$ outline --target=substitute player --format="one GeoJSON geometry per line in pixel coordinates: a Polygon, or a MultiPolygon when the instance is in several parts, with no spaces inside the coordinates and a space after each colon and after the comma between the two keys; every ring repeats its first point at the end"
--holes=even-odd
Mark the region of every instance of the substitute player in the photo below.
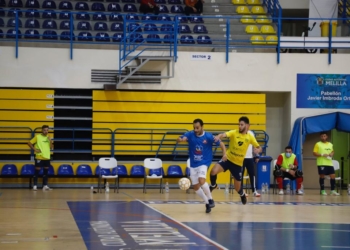
{"type": "Polygon", "coordinates": [[[34,185],[33,188],[34,191],[37,191],[37,182],[39,173],[42,167],[43,169],[43,190],[50,190],[52,189],[48,187],[48,172],[50,164],[50,155],[51,157],[50,150],[54,149],[53,148],[53,144],[48,134],[49,128],[49,126],[43,124],[42,129],[42,133],[37,135],[28,142],[29,147],[34,151],[35,155],[35,172],[33,178],[34,185]]]}
{"type": "MultiPolygon", "coordinates": [[[[203,126],[203,121],[200,119],[195,119],[193,122],[193,126],[194,130],[187,132],[182,136],[177,139],[178,142],[188,142],[190,162],[190,176],[193,187],[195,191],[204,201],[206,205],[206,213],[209,213],[214,206],[215,208],[215,204],[212,198],[208,183],[206,181],[207,170],[211,164],[213,157],[213,148],[214,138],[213,134],[204,131],[203,126]]],[[[216,146],[220,146],[225,156],[226,150],[224,143],[219,140],[216,141],[216,146]]]]}
{"type": "Polygon", "coordinates": [[[217,174],[229,170],[234,178],[235,179],[234,183],[235,189],[240,195],[243,206],[247,201],[245,194],[241,188],[242,172],[242,168],[245,156],[248,148],[251,143],[254,147],[253,152],[258,155],[262,150],[260,146],[253,135],[247,133],[249,126],[249,119],[244,116],[239,119],[239,130],[231,130],[225,133],[220,134],[215,137],[215,141],[219,141],[223,138],[229,138],[229,148],[226,153],[221,160],[217,163],[215,165],[211,171],[210,175],[211,185],[210,190],[217,188],[217,174]]]}

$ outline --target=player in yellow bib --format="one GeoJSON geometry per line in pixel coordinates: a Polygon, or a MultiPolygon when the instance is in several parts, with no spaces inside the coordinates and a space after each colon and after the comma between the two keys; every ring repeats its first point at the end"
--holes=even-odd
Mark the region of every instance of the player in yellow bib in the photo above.
{"type": "Polygon", "coordinates": [[[337,196],[340,194],[335,191],[335,173],[332,160],[333,154],[334,156],[333,144],[327,141],[328,136],[326,132],[321,132],[320,135],[321,141],[317,142],[314,147],[313,151],[313,155],[317,157],[317,163],[319,176],[320,190],[320,194],[323,195],[327,195],[326,191],[324,189],[324,179],[325,175],[329,175],[330,177],[331,189],[331,193],[329,194],[337,196]]]}
{"type": "Polygon", "coordinates": [[[241,186],[243,164],[246,153],[249,146],[251,144],[253,145],[255,154],[259,154],[261,152],[261,148],[253,134],[247,133],[249,129],[249,119],[244,116],[239,119],[239,130],[231,130],[227,132],[220,134],[215,137],[215,141],[219,141],[223,138],[229,138],[229,148],[226,152],[225,156],[217,163],[215,165],[211,171],[210,175],[211,185],[211,191],[217,187],[216,179],[218,174],[222,172],[230,171],[235,180],[234,185],[236,190],[240,195],[242,203],[245,205],[247,201],[245,194],[241,186]]]}
{"type": "Polygon", "coordinates": [[[51,140],[48,134],[49,128],[49,126],[43,124],[42,129],[42,133],[38,134],[34,137],[28,142],[28,146],[34,151],[35,155],[35,167],[33,179],[33,191],[37,191],[37,181],[40,170],[43,168],[43,190],[50,190],[52,189],[48,187],[48,172],[50,164],[50,158],[51,154],[50,150],[54,149],[53,148],[53,145],[51,140]]]}

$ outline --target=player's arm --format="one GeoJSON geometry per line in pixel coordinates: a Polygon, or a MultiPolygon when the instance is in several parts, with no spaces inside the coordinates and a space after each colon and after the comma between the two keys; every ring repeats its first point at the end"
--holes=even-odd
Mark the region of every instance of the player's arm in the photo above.
{"type": "Polygon", "coordinates": [[[259,154],[262,152],[262,147],[260,145],[257,141],[255,137],[253,136],[251,136],[251,144],[252,144],[254,148],[253,149],[254,154],[258,155],[259,154]]]}
{"type": "Polygon", "coordinates": [[[37,140],[36,135],[33,139],[28,142],[28,145],[34,152],[39,153],[41,152],[40,149],[36,149],[34,146],[37,142],[37,140]]]}
{"type": "Polygon", "coordinates": [[[53,143],[52,139],[48,136],[47,137],[50,142],[50,150],[53,150],[53,143]]]}
{"type": "Polygon", "coordinates": [[[313,151],[313,155],[316,157],[326,157],[329,155],[327,154],[322,154],[318,153],[319,149],[318,145],[317,143],[314,147],[313,151]]]}
{"type": "Polygon", "coordinates": [[[188,138],[189,132],[186,132],[186,133],[179,137],[178,136],[177,142],[187,142],[188,140],[188,138]]]}
{"type": "Polygon", "coordinates": [[[283,159],[282,155],[279,155],[277,159],[276,166],[274,166],[278,169],[282,170],[283,172],[287,172],[287,170],[285,168],[281,167],[282,163],[283,163],[283,159]]]}
{"type": "Polygon", "coordinates": [[[220,143],[220,147],[222,151],[224,157],[226,154],[226,149],[225,145],[221,140],[220,143]]]}
{"type": "Polygon", "coordinates": [[[217,142],[221,140],[223,138],[224,138],[228,137],[226,133],[220,133],[222,134],[218,134],[218,135],[214,137],[214,141],[217,142]]]}

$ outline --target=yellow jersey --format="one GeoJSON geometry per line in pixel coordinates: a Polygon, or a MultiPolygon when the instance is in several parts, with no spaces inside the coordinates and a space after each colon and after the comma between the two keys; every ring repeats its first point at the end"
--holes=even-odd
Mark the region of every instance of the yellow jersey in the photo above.
{"type": "Polygon", "coordinates": [[[251,143],[254,147],[258,147],[260,146],[253,135],[249,133],[245,134],[241,134],[238,130],[231,130],[225,133],[226,135],[229,139],[229,148],[226,152],[226,157],[227,155],[228,160],[237,165],[242,167],[243,166],[243,162],[248,148],[251,143]]]}

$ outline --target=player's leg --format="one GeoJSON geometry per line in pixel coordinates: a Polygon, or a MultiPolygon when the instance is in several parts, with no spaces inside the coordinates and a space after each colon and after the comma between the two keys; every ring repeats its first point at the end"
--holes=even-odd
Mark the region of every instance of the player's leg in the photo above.
{"type": "Polygon", "coordinates": [[[41,163],[42,161],[43,173],[43,190],[52,190],[52,189],[48,187],[48,174],[50,163],[50,161],[48,160],[42,160],[41,163]]]}
{"type": "Polygon", "coordinates": [[[33,178],[33,191],[37,191],[37,183],[40,170],[41,169],[40,164],[40,160],[36,160],[35,158],[35,164],[34,164],[35,166],[33,178]]]}
{"type": "Polygon", "coordinates": [[[297,187],[297,195],[303,195],[303,193],[301,189],[301,186],[303,181],[303,177],[299,176],[301,177],[297,177],[296,179],[297,187]]]}
{"type": "Polygon", "coordinates": [[[328,173],[330,177],[331,191],[330,195],[332,195],[339,196],[340,194],[335,191],[335,174],[334,167],[332,166],[330,167],[325,167],[327,172],[327,175],[328,173]]]}
{"type": "Polygon", "coordinates": [[[239,166],[229,161],[227,161],[229,165],[228,169],[229,169],[231,173],[235,180],[234,183],[235,189],[240,196],[241,200],[243,205],[245,205],[247,201],[247,199],[243,190],[241,187],[242,175],[242,167],[239,166]]]}
{"type": "Polygon", "coordinates": [[[208,183],[206,182],[206,178],[207,174],[208,166],[202,165],[204,166],[197,167],[199,168],[198,173],[199,179],[198,179],[202,189],[206,196],[207,196],[210,208],[216,207],[213,199],[212,196],[208,183]]]}
{"type": "Polygon", "coordinates": [[[197,195],[201,197],[205,203],[206,209],[206,213],[209,213],[211,210],[208,199],[203,190],[201,187],[200,180],[201,179],[200,176],[200,169],[191,167],[190,170],[190,176],[194,191],[195,191],[197,195]]]}
{"type": "MultiPolygon", "coordinates": [[[[254,159],[253,158],[249,158],[244,160],[244,164],[247,169],[248,174],[250,179],[250,183],[253,194],[256,197],[260,197],[260,194],[257,192],[256,187],[255,169],[254,159]]],[[[244,175],[244,170],[243,173],[244,175]]]]}
{"type": "Polygon", "coordinates": [[[226,168],[225,170],[225,162],[221,161],[219,161],[219,162],[215,164],[210,173],[210,183],[211,181],[210,190],[211,192],[218,187],[216,182],[217,178],[217,174],[218,174],[227,170],[226,168]]]}
{"type": "Polygon", "coordinates": [[[325,167],[323,166],[318,166],[319,179],[320,189],[320,194],[323,195],[327,195],[326,190],[325,192],[324,185],[325,171],[325,167]]]}

